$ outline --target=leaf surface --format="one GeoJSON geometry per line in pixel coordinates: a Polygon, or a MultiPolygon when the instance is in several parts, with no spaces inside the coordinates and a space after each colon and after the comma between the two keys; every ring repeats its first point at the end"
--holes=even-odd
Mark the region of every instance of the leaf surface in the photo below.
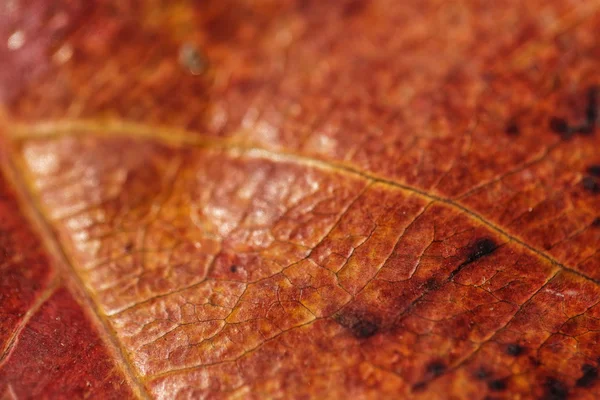
{"type": "Polygon", "coordinates": [[[600,269],[600,149],[598,109],[600,3],[594,1],[466,2],[420,1],[140,1],[28,1],[6,1],[0,20],[0,86],[3,175],[0,211],[4,254],[0,269],[0,391],[4,397],[183,398],[273,398],[592,399],[598,396],[600,269]]]}

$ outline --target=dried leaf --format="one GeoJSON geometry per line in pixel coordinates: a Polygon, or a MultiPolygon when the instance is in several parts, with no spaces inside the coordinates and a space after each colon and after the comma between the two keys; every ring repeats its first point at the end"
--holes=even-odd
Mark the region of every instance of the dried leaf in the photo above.
{"type": "Polygon", "coordinates": [[[0,186],[0,394],[5,398],[238,398],[593,399],[599,396],[600,312],[600,154],[598,103],[600,79],[600,4],[596,1],[513,1],[271,0],[207,1],[9,0],[0,5],[0,113],[3,176],[0,186]]]}

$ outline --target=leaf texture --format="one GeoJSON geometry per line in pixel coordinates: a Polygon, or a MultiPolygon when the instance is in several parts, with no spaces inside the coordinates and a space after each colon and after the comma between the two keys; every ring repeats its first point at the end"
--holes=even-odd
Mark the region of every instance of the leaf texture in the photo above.
{"type": "Polygon", "coordinates": [[[600,159],[599,118],[600,2],[591,1],[478,2],[361,0],[319,1],[69,1],[23,0],[4,3],[0,20],[0,122],[2,141],[0,303],[0,393],[6,398],[243,398],[594,399],[600,396],[600,322],[600,159]]]}

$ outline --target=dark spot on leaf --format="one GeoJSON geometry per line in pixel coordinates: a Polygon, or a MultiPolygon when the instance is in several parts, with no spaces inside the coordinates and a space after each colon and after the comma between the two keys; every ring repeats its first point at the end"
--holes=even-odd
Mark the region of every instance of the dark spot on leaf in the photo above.
{"type": "Polygon", "coordinates": [[[341,326],[346,328],[351,332],[353,336],[359,339],[367,339],[379,333],[380,327],[376,319],[368,316],[364,316],[364,313],[341,313],[333,317],[341,326]]]}
{"type": "Polygon", "coordinates": [[[509,121],[505,129],[505,132],[509,135],[514,136],[518,136],[520,133],[520,129],[516,121],[509,121]]]}
{"type": "Polygon", "coordinates": [[[594,227],[600,227],[600,217],[596,217],[592,223],[591,225],[594,227]]]}
{"type": "Polygon", "coordinates": [[[497,245],[492,239],[488,238],[483,238],[476,241],[474,245],[471,248],[466,260],[466,263],[470,263],[475,261],[493,252],[497,249],[497,245]]]}
{"type": "Polygon", "coordinates": [[[598,119],[598,88],[594,86],[588,89],[587,96],[587,103],[585,111],[585,120],[580,125],[569,126],[569,123],[565,119],[557,117],[551,117],[549,125],[550,129],[561,136],[565,140],[570,138],[575,133],[583,135],[589,135],[593,133],[598,119]]]}
{"type": "Polygon", "coordinates": [[[600,182],[598,182],[598,180],[591,176],[585,176],[582,180],[581,182],[584,189],[594,194],[596,194],[600,193],[600,182]]]}
{"type": "Polygon", "coordinates": [[[594,130],[593,125],[585,124],[584,124],[575,128],[575,132],[582,135],[589,135],[589,134],[593,133],[594,130]]]}
{"type": "Polygon", "coordinates": [[[484,368],[479,368],[475,373],[475,377],[480,380],[484,380],[490,377],[491,373],[487,370],[484,368]]]}
{"type": "Polygon", "coordinates": [[[423,391],[427,386],[426,382],[419,382],[414,385],[413,384],[412,390],[415,391],[423,391]]]}
{"type": "Polygon", "coordinates": [[[427,374],[433,377],[437,377],[443,374],[446,370],[446,366],[443,362],[439,361],[433,361],[427,365],[426,370],[427,374]]]}
{"type": "Polygon", "coordinates": [[[581,387],[590,387],[597,381],[598,377],[598,369],[592,365],[588,364],[584,364],[581,369],[583,374],[576,382],[576,386],[581,387]]]}
{"type": "Polygon", "coordinates": [[[469,247],[466,257],[465,261],[461,264],[454,270],[450,274],[448,280],[452,280],[463,268],[469,264],[478,260],[483,257],[492,253],[497,249],[497,245],[492,239],[488,238],[481,238],[469,247]]]}
{"type": "Polygon", "coordinates": [[[373,336],[377,333],[379,329],[377,325],[370,321],[364,320],[359,321],[351,328],[354,335],[358,338],[368,338],[373,336]]]}
{"type": "Polygon", "coordinates": [[[127,253],[131,253],[134,247],[134,246],[133,242],[127,242],[124,247],[124,251],[127,253]]]}
{"type": "Polygon", "coordinates": [[[509,344],[506,348],[506,354],[513,356],[516,356],[514,357],[521,355],[524,351],[525,350],[521,345],[517,344],[509,344]]]}
{"type": "Polygon", "coordinates": [[[538,367],[542,364],[541,363],[539,359],[530,356],[529,359],[529,360],[533,366],[538,367]]]}
{"type": "Polygon", "coordinates": [[[571,136],[569,135],[571,134],[569,126],[566,120],[562,118],[554,117],[553,116],[550,120],[549,124],[549,128],[554,132],[560,135],[564,138],[562,139],[566,139],[571,136]]]}
{"type": "Polygon", "coordinates": [[[498,380],[493,380],[488,382],[488,388],[492,391],[502,391],[506,389],[507,388],[507,384],[505,380],[503,379],[496,379],[498,380]]]}
{"type": "Polygon", "coordinates": [[[238,270],[238,266],[236,265],[232,265],[230,266],[230,270],[232,273],[236,273],[238,270]]]}
{"type": "Polygon", "coordinates": [[[586,109],[586,124],[592,128],[591,131],[596,124],[598,117],[598,87],[593,86],[588,89],[588,103],[586,109]]]}
{"type": "Polygon", "coordinates": [[[545,392],[544,400],[566,400],[568,397],[568,390],[565,384],[558,380],[554,378],[547,378],[544,384],[545,392]]]}
{"type": "Polygon", "coordinates": [[[429,278],[425,283],[425,288],[428,290],[435,290],[439,288],[440,287],[440,283],[434,278],[429,278]]]}
{"type": "Polygon", "coordinates": [[[594,165],[590,165],[587,169],[587,173],[592,176],[596,177],[600,177],[600,164],[596,164],[594,165]]]}

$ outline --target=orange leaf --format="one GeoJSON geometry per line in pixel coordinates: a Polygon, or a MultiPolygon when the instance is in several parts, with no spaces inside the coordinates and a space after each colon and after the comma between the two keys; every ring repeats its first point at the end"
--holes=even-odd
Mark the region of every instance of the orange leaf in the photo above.
{"type": "Polygon", "coordinates": [[[0,123],[2,170],[0,205],[0,392],[4,398],[237,398],[594,399],[599,396],[600,330],[600,41],[600,2],[514,1],[271,0],[205,1],[11,0],[0,6],[0,123]]]}

